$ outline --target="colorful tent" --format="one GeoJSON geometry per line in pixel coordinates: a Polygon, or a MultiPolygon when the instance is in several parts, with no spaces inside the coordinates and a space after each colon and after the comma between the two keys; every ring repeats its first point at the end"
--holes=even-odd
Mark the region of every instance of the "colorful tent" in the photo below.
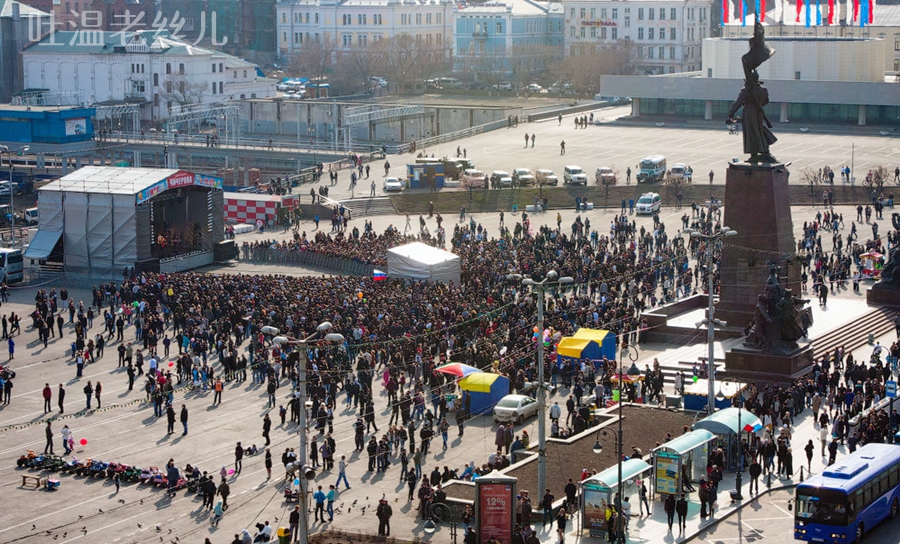
{"type": "Polygon", "coordinates": [[[481,371],[475,367],[461,363],[449,363],[435,369],[435,371],[460,377],[464,377],[474,373],[480,373],[481,371]]]}
{"type": "Polygon", "coordinates": [[[609,359],[616,359],[616,336],[609,331],[581,328],[572,336],[562,338],[557,347],[558,359],[560,363],[567,359],[575,360],[582,359],[590,359],[594,361],[599,361],[605,356],[609,359]]]}
{"type": "Polygon", "coordinates": [[[476,415],[491,414],[496,403],[509,393],[509,381],[506,377],[496,374],[480,372],[467,375],[458,382],[461,389],[468,392],[471,398],[470,407],[470,412],[476,415]]]}

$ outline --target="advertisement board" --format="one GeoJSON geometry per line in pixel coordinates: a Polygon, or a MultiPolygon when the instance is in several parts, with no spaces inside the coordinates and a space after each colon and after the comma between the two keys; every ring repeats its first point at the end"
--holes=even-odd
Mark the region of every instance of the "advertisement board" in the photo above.
{"type": "Polygon", "coordinates": [[[66,136],[82,135],[86,133],[86,118],[75,118],[71,119],[65,119],[65,132],[66,136]]]}
{"type": "Polygon", "coordinates": [[[218,189],[222,189],[223,183],[222,178],[210,176],[199,174],[194,174],[194,185],[202,187],[218,189]]]}
{"type": "Polygon", "coordinates": [[[192,186],[194,183],[194,174],[189,172],[180,171],[167,178],[166,179],[168,185],[168,189],[180,188],[181,187],[192,186]]]}
{"type": "Polygon", "coordinates": [[[608,504],[609,496],[609,491],[585,486],[583,489],[583,498],[584,502],[583,513],[583,529],[589,529],[592,534],[598,534],[606,530],[606,504],[608,504]]]}
{"type": "Polygon", "coordinates": [[[678,480],[680,472],[679,466],[680,462],[680,457],[670,457],[660,453],[656,454],[656,481],[655,488],[657,493],[662,494],[678,494],[678,480]]]}
{"type": "Polygon", "coordinates": [[[138,193],[136,199],[138,205],[152,198],[167,189],[167,180],[164,179],[157,183],[147,188],[142,190],[138,193]]]}
{"type": "Polygon", "coordinates": [[[504,544],[512,544],[512,530],[514,515],[514,508],[516,503],[514,495],[514,485],[507,483],[478,483],[478,512],[479,542],[486,542],[491,538],[495,538],[504,544]]]}

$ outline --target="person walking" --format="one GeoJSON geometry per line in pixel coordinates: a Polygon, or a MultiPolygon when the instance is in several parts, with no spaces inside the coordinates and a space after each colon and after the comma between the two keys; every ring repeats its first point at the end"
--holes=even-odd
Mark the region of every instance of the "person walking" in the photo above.
{"type": "Polygon", "coordinates": [[[46,443],[45,445],[44,454],[54,454],[52,441],[53,437],[53,432],[51,424],[51,421],[47,421],[45,429],[46,443]]]}
{"type": "Polygon", "coordinates": [[[560,155],[565,155],[565,142],[563,139],[560,144],[560,155]]]}
{"type": "Polygon", "coordinates": [[[97,402],[97,408],[98,410],[101,406],[101,397],[102,385],[100,381],[97,381],[97,382],[94,388],[94,396],[97,402]]]}
{"type": "Polygon", "coordinates": [[[524,136],[525,142],[525,146],[527,149],[528,145],[529,139],[529,134],[526,132],[524,136]]]}
{"type": "Polygon", "coordinates": [[[8,359],[13,361],[14,357],[15,347],[15,343],[11,335],[8,339],[8,359]]]}
{"type": "MultiPolygon", "coordinates": [[[[230,494],[230,487],[227,482],[225,478],[223,477],[220,484],[217,489],[216,493],[222,497],[223,510],[228,508],[227,499],[230,494]]],[[[212,503],[212,499],[210,499],[210,504],[212,503]]]]}
{"type": "Polygon", "coordinates": [[[289,523],[290,535],[293,542],[298,542],[299,538],[300,509],[300,506],[295,506],[294,510],[290,513],[289,518],[289,523]]]}
{"type": "Polygon", "coordinates": [[[676,507],[676,499],[674,494],[668,494],[665,500],[664,509],[667,516],[668,527],[668,531],[672,533],[672,527],[674,519],[676,507]]]}
{"type": "Polygon", "coordinates": [[[542,498],[541,502],[541,506],[543,509],[543,516],[542,525],[546,526],[547,524],[552,522],[553,513],[552,509],[552,505],[555,498],[551,493],[549,488],[547,488],[542,498]]]}
{"type": "Polygon", "coordinates": [[[557,525],[557,532],[560,544],[564,542],[565,533],[567,524],[568,516],[566,512],[565,508],[560,508],[557,513],[556,519],[557,525]]]}
{"type": "Polygon", "coordinates": [[[68,425],[64,425],[61,431],[61,435],[64,452],[64,456],[70,454],[72,450],[69,447],[69,441],[72,435],[72,433],[68,425]]]}
{"type": "Polygon", "coordinates": [[[86,397],[86,410],[91,410],[91,403],[93,392],[93,388],[91,382],[89,380],[83,390],[86,397]]]}
{"type": "Polygon", "coordinates": [[[167,434],[174,434],[174,427],[176,419],[175,411],[172,405],[168,404],[166,409],[167,421],[167,434]]]}
{"type": "Polygon", "coordinates": [[[66,391],[63,386],[63,384],[59,384],[57,399],[57,403],[59,408],[59,413],[62,414],[64,413],[64,400],[66,391]]]}
{"type": "Polygon", "coordinates": [[[811,471],[811,463],[814,453],[815,447],[811,438],[808,442],[804,448],[806,455],[808,463],[808,471],[812,472],[811,471]]]}
{"type": "Polygon", "coordinates": [[[267,480],[271,479],[272,461],[272,455],[270,449],[266,448],[265,452],[265,456],[264,465],[266,469],[267,473],[267,480]]]}
{"type": "Polygon", "coordinates": [[[752,495],[755,486],[756,493],[759,493],[759,478],[762,472],[762,468],[758,460],[755,456],[749,467],[749,473],[751,478],[750,483],[750,492],[752,495]]]}
{"type": "Polygon", "coordinates": [[[332,522],[334,514],[333,505],[335,498],[336,494],[336,490],[334,485],[329,485],[329,491],[326,495],[326,511],[329,516],[329,522],[332,522]]]}
{"type": "Polygon", "coordinates": [[[680,531],[683,532],[686,528],[686,518],[688,510],[688,504],[685,493],[682,493],[680,497],[676,503],[675,508],[678,518],[678,523],[680,531]]]}
{"type": "Polygon", "coordinates": [[[241,442],[237,442],[236,447],[234,451],[235,461],[235,474],[240,474],[242,466],[242,462],[244,451],[241,445],[241,442]]]}
{"type": "Polygon", "coordinates": [[[188,411],[184,403],[181,408],[180,417],[180,421],[183,426],[183,437],[188,433],[188,411]]]}
{"type": "Polygon", "coordinates": [[[221,404],[223,387],[223,383],[221,378],[217,378],[214,384],[214,396],[213,405],[221,404]]]}
{"type": "Polygon", "coordinates": [[[352,489],[347,479],[346,472],[347,464],[345,455],[342,455],[338,464],[339,468],[339,474],[335,486],[336,489],[340,484],[343,479],[347,490],[352,489]]]}
{"type": "Polygon", "coordinates": [[[313,498],[315,502],[314,517],[314,521],[320,521],[324,523],[324,512],[326,496],[322,489],[321,484],[313,495],[313,498]]]}
{"type": "Polygon", "coordinates": [[[44,412],[45,414],[51,411],[52,390],[49,385],[49,383],[45,383],[45,386],[42,391],[42,395],[44,402],[44,412]]]}

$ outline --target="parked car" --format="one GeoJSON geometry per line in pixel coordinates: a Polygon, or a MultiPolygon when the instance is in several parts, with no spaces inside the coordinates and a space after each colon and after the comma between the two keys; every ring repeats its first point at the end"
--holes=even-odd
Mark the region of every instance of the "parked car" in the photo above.
{"type": "Polygon", "coordinates": [[[673,179],[681,179],[685,177],[686,165],[683,163],[674,163],[671,167],[669,174],[673,179]]]}
{"type": "Polygon", "coordinates": [[[529,186],[535,184],[535,178],[529,169],[525,168],[517,168],[513,170],[512,177],[513,182],[518,186],[529,186]]]}
{"type": "Polygon", "coordinates": [[[39,209],[36,207],[32,208],[25,209],[24,221],[28,226],[34,225],[38,225],[39,221],[39,209]]]}
{"type": "Polygon", "coordinates": [[[512,177],[507,172],[503,171],[494,171],[491,175],[490,180],[492,186],[503,187],[511,187],[513,183],[512,177]]]}
{"type": "Polygon", "coordinates": [[[404,185],[398,178],[394,177],[389,177],[384,180],[383,185],[383,190],[386,192],[397,191],[401,191],[404,189],[404,185]]]}
{"type": "Polygon", "coordinates": [[[521,425],[527,418],[537,414],[537,401],[528,396],[522,395],[512,394],[504,397],[495,405],[493,412],[493,418],[496,423],[507,422],[514,422],[521,425]]]}
{"type": "Polygon", "coordinates": [[[597,184],[610,185],[616,184],[616,175],[612,168],[608,167],[598,167],[596,171],[595,179],[597,184]]]}
{"type": "Polygon", "coordinates": [[[539,93],[544,90],[543,89],[540,85],[536,83],[532,83],[527,86],[526,89],[529,92],[535,93],[539,93]]]}
{"type": "Polygon", "coordinates": [[[564,167],[564,184],[575,185],[586,185],[587,181],[587,177],[582,168],[574,165],[564,167]]]}
{"type": "Polygon", "coordinates": [[[557,82],[548,87],[548,92],[554,94],[574,94],[574,90],[569,83],[557,82]]]}
{"type": "Polygon", "coordinates": [[[653,214],[658,213],[661,207],[661,198],[659,194],[650,192],[652,193],[646,193],[642,195],[636,204],[635,208],[636,214],[653,214]]]}
{"type": "Polygon", "coordinates": [[[513,86],[511,82],[502,81],[498,83],[491,86],[491,90],[508,91],[513,90],[513,86]]]}
{"type": "Polygon", "coordinates": [[[558,178],[554,172],[550,170],[546,169],[537,169],[535,175],[536,182],[540,186],[554,186],[558,185],[558,178]]]}
{"type": "Polygon", "coordinates": [[[465,188],[470,188],[477,189],[486,187],[487,177],[484,173],[476,169],[466,169],[461,177],[462,186],[465,188]]]}

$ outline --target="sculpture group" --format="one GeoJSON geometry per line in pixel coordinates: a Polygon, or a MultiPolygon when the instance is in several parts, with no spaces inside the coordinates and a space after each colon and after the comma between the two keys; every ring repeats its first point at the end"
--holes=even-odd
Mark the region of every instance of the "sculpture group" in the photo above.
{"type": "Polygon", "coordinates": [[[753,318],[744,331],[745,337],[744,346],[751,348],[777,352],[785,352],[797,349],[797,340],[806,337],[808,330],[812,323],[812,313],[806,305],[809,301],[793,295],[791,290],[783,287],[778,277],[779,267],[771,266],[764,293],[758,296],[753,318]]]}

